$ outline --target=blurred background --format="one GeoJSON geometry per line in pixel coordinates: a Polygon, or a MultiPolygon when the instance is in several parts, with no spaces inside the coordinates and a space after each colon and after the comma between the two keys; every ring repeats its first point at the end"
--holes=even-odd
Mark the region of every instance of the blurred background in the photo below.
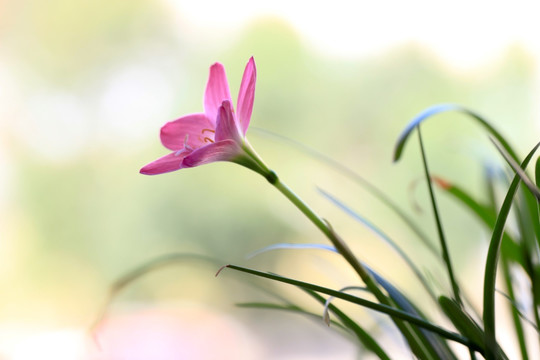
{"type": "MultiPolygon", "coordinates": [[[[318,250],[280,250],[249,259],[248,254],[274,243],[327,243],[325,239],[298,211],[258,175],[228,162],[152,177],[138,174],[140,167],[167,153],[159,141],[159,128],[165,122],[202,109],[202,98],[210,64],[219,61],[225,65],[234,100],[247,58],[254,56],[258,71],[255,106],[248,138],[260,154],[285,182],[335,226],[361,258],[418,301],[425,297],[404,264],[378,239],[320,195],[317,186],[331,193],[382,228],[436,279],[442,269],[401,222],[354,181],[283,140],[261,130],[284,135],[342,163],[384,191],[412,215],[430,236],[435,234],[423,181],[412,187],[422,175],[418,145],[411,140],[400,163],[392,163],[393,144],[409,120],[426,107],[442,102],[459,103],[481,113],[524,155],[537,143],[540,133],[540,54],[538,10],[534,1],[514,1],[511,5],[485,1],[441,3],[421,0],[368,2],[337,0],[316,5],[298,1],[255,2],[251,1],[115,0],[0,0],[0,353],[0,359],[278,359],[354,359],[360,354],[353,344],[319,322],[292,314],[235,308],[235,303],[268,299],[272,290],[319,313],[321,308],[294,288],[258,281],[229,270],[214,278],[219,265],[234,263],[339,288],[357,283],[356,278],[337,256],[318,250]],[[218,259],[217,263],[187,258],[143,276],[122,290],[109,306],[97,344],[86,336],[99,314],[113,282],[126,273],[161,256],[174,253],[199,254],[218,259]],[[413,200],[424,209],[414,211],[413,200]]],[[[482,199],[483,164],[501,163],[484,131],[460,114],[446,114],[425,124],[423,131],[432,172],[466,187],[482,199]]],[[[459,275],[473,296],[481,284],[487,234],[464,210],[440,194],[440,206],[459,275]]],[[[373,325],[381,318],[353,307],[354,315],[373,325]]],[[[396,335],[389,341],[399,354],[400,340],[396,335]]],[[[449,285],[438,279],[441,292],[449,285]]]]}

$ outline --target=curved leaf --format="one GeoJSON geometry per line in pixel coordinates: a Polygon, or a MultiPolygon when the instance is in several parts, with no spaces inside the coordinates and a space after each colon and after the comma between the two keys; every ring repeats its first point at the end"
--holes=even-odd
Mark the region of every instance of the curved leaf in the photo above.
{"type": "Polygon", "coordinates": [[[399,161],[409,136],[412,132],[419,124],[435,115],[440,113],[452,111],[464,113],[476,121],[488,131],[493,137],[497,139],[510,155],[517,161],[518,158],[513,150],[500,133],[495,130],[490,124],[479,115],[468,109],[459,105],[453,104],[440,104],[429,107],[413,118],[399,136],[394,151],[394,161],[399,161]]]}
{"type": "MultiPolygon", "coordinates": [[[[516,174],[507,192],[496,221],[492,235],[488,251],[485,268],[484,283],[483,318],[486,337],[485,344],[488,360],[495,359],[497,347],[495,321],[495,283],[501,242],[503,237],[505,224],[511,208],[514,196],[516,194],[521,178],[516,174]]],[[[525,169],[540,144],[539,142],[529,153],[525,159],[521,164],[521,168],[525,169]]]]}
{"type": "Polygon", "coordinates": [[[394,318],[397,318],[426,329],[435,333],[445,338],[462,344],[476,351],[483,353],[482,349],[468,339],[460,335],[442,328],[427,321],[387,305],[377,303],[331,289],[317,285],[281,276],[276,274],[268,273],[235,265],[230,264],[223,267],[276,281],[293,285],[305,289],[330,295],[340,299],[366,307],[376,311],[384,313],[394,318]]]}

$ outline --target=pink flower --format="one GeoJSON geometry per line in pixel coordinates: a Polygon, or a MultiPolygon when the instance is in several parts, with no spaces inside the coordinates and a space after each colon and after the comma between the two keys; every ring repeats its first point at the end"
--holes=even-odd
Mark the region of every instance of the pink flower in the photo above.
{"type": "Polygon", "coordinates": [[[224,68],[222,64],[216,63],[210,67],[209,77],[204,96],[204,113],[197,113],[183,116],[176,120],[166,123],[161,129],[160,137],[163,145],[173,152],[144,166],[139,172],[148,175],[154,175],[197,166],[217,161],[229,161],[238,163],[254,170],[262,174],[267,174],[268,170],[249,145],[245,137],[251,117],[253,107],[256,78],[256,69],[253,57],[251,57],[246,65],[239,92],[236,113],[233,108],[229,87],[224,68]]]}

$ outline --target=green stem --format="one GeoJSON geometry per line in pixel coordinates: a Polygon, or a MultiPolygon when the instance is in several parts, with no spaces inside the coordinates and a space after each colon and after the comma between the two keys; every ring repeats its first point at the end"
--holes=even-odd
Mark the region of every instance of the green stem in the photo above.
{"type": "MultiPolygon", "coordinates": [[[[382,304],[393,308],[394,305],[390,299],[383,293],[367,270],[356,257],[348,246],[333,229],[329,223],[320,217],[286,185],[277,177],[274,172],[271,172],[272,176],[265,176],[269,182],[297,207],[331,242],[337,250],[353,268],[360,277],[370,291],[378,300],[382,304]]],[[[399,319],[392,317],[393,321],[406,339],[416,355],[423,359],[436,359],[430,352],[432,350],[426,347],[425,340],[419,337],[418,330],[416,330],[411,325],[399,319]]]]}
{"type": "Polygon", "coordinates": [[[377,285],[372,277],[367,270],[358,260],[346,243],[337,235],[328,222],[321,218],[304,202],[285,184],[277,177],[275,182],[273,185],[299,209],[331,242],[337,250],[353,268],[361,278],[372,293],[376,296],[379,301],[388,305],[390,304],[387,297],[382,292],[377,285]]]}
{"type": "MultiPolygon", "coordinates": [[[[330,241],[336,249],[353,268],[365,284],[368,289],[377,299],[382,304],[390,307],[394,307],[393,302],[381,290],[371,275],[356,257],[348,246],[333,229],[329,223],[320,217],[286,185],[281,181],[274,171],[270,170],[246,140],[241,146],[247,156],[245,159],[237,162],[254,170],[264,177],[302,212],[330,241]],[[244,164],[244,160],[248,161],[244,164]]],[[[422,359],[435,359],[433,352],[434,351],[420,333],[418,329],[400,319],[392,317],[392,319],[400,331],[407,340],[413,352],[422,359]]]]}

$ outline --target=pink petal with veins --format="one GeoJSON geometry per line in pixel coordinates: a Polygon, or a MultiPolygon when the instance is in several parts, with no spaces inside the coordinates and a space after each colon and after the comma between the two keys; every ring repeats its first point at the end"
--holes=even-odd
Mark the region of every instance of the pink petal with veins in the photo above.
{"type": "Polygon", "coordinates": [[[242,132],[245,136],[249,125],[253,109],[256,79],[256,66],[253,57],[251,57],[248,62],[245,68],[239,92],[237,106],[238,119],[241,126],[242,132]]]}
{"type": "Polygon", "coordinates": [[[226,140],[217,142],[200,148],[194,151],[189,155],[185,157],[182,164],[182,168],[194,167],[213,162],[220,161],[228,161],[232,160],[243,153],[238,144],[232,140],[226,140]]]}
{"type": "Polygon", "coordinates": [[[186,135],[188,135],[187,144],[192,148],[199,147],[205,145],[204,137],[207,136],[213,139],[213,134],[214,126],[206,116],[205,114],[199,113],[184,116],[176,120],[166,123],[161,129],[160,137],[163,145],[170,150],[179,150],[185,147],[186,135]],[[202,131],[205,129],[212,130],[210,131],[202,131]]]}
{"type": "Polygon", "coordinates": [[[224,100],[231,100],[231,96],[227,79],[223,65],[220,63],[216,63],[210,67],[210,73],[204,96],[204,107],[205,113],[212,123],[215,124],[219,108],[224,100]]]}
{"type": "Polygon", "coordinates": [[[143,167],[140,171],[141,174],[150,175],[155,175],[169,172],[179,170],[181,167],[182,162],[187,154],[188,153],[180,154],[176,155],[176,152],[173,152],[150,163],[143,167]]]}
{"type": "Polygon", "coordinates": [[[233,112],[232,111],[232,106],[229,101],[225,100],[219,109],[217,120],[215,138],[216,141],[228,140],[232,140],[238,143],[242,143],[242,136],[238,127],[237,121],[233,112]]]}

